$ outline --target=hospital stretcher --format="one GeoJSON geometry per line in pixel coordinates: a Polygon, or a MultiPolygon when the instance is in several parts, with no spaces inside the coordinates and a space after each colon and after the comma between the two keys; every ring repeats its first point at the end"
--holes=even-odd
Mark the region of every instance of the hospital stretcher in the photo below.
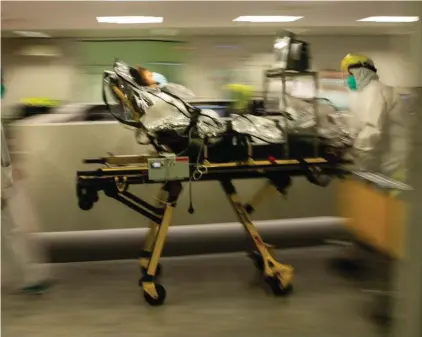
{"type": "Polygon", "coordinates": [[[164,302],[166,295],[165,288],[156,281],[160,269],[159,260],[163,249],[168,229],[171,224],[173,213],[182,189],[182,184],[203,181],[218,181],[223,189],[236,215],[248,234],[255,248],[249,255],[258,269],[262,272],[265,281],[275,295],[286,295],[292,290],[293,274],[292,266],[280,263],[275,258],[271,247],[263,241],[252,222],[250,216],[258,205],[266,198],[272,196],[274,191],[285,194],[294,176],[304,176],[312,183],[325,186],[331,177],[344,175],[343,160],[330,154],[326,156],[300,159],[278,159],[269,155],[267,159],[225,162],[213,163],[204,158],[200,164],[186,156],[182,157],[153,155],[121,156],[112,156],[101,158],[84,160],[88,164],[101,164],[105,166],[94,170],[77,172],[77,193],[80,209],[89,210],[99,198],[98,192],[103,191],[105,195],[120,202],[151,220],[148,235],[139,261],[143,274],[138,284],[143,288],[145,300],[152,305],[159,305],[164,302]],[[234,179],[255,179],[263,178],[268,181],[256,194],[249,203],[243,204],[233,183],[234,179]],[[141,184],[154,184],[161,184],[157,205],[153,205],[131,193],[130,186],[141,184]],[[161,170],[164,175],[156,175],[153,170],[161,170]],[[172,175],[172,168],[177,166],[176,175],[172,175]]]}
{"type": "MultiPolygon", "coordinates": [[[[140,107],[150,105],[151,97],[156,100],[162,93],[138,88],[127,75],[127,68],[120,63],[115,67],[117,76],[106,72],[104,79],[116,100],[121,104],[120,112],[128,113],[133,118],[129,121],[110,111],[120,122],[134,128],[147,136],[149,143],[155,150],[153,154],[128,156],[112,156],[84,160],[86,164],[100,164],[104,166],[93,170],[77,172],[77,194],[80,209],[89,210],[98,200],[100,191],[137,212],[151,221],[148,234],[139,261],[143,275],[139,282],[144,292],[144,298],[150,305],[162,305],[166,296],[165,288],[156,281],[160,270],[159,262],[174,210],[182,190],[182,184],[204,181],[218,181],[226,195],[237,217],[244,227],[255,248],[249,254],[255,265],[263,274],[263,278],[275,295],[288,295],[293,288],[293,267],[276,261],[271,246],[263,241],[252,222],[250,217],[259,203],[272,195],[274,191],[285,194],[294,176],[305,176],[311,183],[325,187],[333,177],[340,177],[348,173],[344,166],[348,161],[344,159],[348,147],[334,147],[320,136],[290,132],[282,142],[260,142],[245,133],[237,132],[232,128],[230,119],[225,121],[227,124],[226,131],[215,136],[210,135],[198,137],[196,126],[202,113],[177,97],[170,95],[163,98],[180,110],[190,113],[191,122],[184,137],[174,133],[172,128],[167,128],[166,132],[152,135],[141,121],[144,113],[140,107]],[[242,203],[233,183],[234,179],[258,179],[268,180],[249,203],[242,203]],[[141,184],[162,184],[157,198],[158,202],[155,206],[129,192],[131,186],[141,184]]],[[[104,102],[108,105],[103,87],[104,102]]],[[[194,212],[191,206],[189,212],[194,212]]]]}

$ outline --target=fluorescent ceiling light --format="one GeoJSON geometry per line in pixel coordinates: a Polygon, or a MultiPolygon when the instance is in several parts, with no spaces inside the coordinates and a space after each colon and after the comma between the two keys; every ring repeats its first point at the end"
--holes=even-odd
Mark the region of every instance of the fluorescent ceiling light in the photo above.
{"type": "Polygon", "coordinates": [[[400,23],[415,22],[419,21],[419,17],[415,16],[372,16],[374,17],[369,17],[358,20],[356,21],[365,22],[371,22],[390,23],[400,23]]]}
{"type": "Polygon", "coordinates": [[[143,16],[116,16],[112,17],[98,17],[96,18],[99,23],[106,23],[125,24],[131,24],[152,23],[162,23],[163,21],[163,17],[143,16]]]}
{"type": "Polygon", "coordinates": [[[51,36],[47,34],[41,32],[25,31],[14,31],[13,33],[20,36],[25,37],[42,38],[50,38],[51,36]]]}
{"type": "Polygon", "coordinates": [[[245,22],[266,23],[270,23],[287,22],[291,22],[296,21],[304,17],[302,16],[239,16],[239,17],[233,20],[233,21],[238,22],[245,22]]]}

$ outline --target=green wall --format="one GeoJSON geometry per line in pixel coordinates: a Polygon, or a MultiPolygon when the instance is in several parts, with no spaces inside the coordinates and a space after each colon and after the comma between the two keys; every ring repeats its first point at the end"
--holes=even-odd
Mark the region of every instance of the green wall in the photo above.
{"type": "Polygon", "coordinates": [[[134,40],[105,40],[97,41],[88,40],[86,41],[77,41],[78,67],[78,80],[75,92],[75,101],[96,102],[101,101],[101,96],[102,74],[104,70],[111,70],[114,60],[119,59],[131,65],[141,65],[153,71],[163,74],[171,82],[183,84],[183,70],[187,57],[187,50],[184,42],[168,41],[134,40]]]}

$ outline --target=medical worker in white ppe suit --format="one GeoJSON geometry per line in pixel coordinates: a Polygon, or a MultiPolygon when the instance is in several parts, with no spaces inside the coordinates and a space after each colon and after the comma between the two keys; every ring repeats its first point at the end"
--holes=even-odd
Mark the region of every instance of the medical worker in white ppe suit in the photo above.
{"type": "MultiPolygon", "coordinates": [[[[51,286],[51,280],[49,276],[49,270],[44,250],[31,238],[31,232],[37,229],[37,222],[36,215],[27,194],[25,187],[25,179],[17,174],[18,170],[13,165],[11,160],[4,130],[2,122],[1,125],[1,210],[2,250],[9,259],[9,280],[12,290],[30,294],[34,293],[38,294],[43,292],[51,286]]],[[[3,79],[2,84],[1,97],[4,93],[3,79]]],[[[7,286],[3,282],[4,278],[2,276],[2,287],[7,286]]],[[[4,265],[2,265],[2,272],[4,272],[4,265]]]]}
{"type": "MultiPolygon", "coordinates": [[[[409,95],[401,95],[397,89],[380,82],[374,62],[366,56],[354,54],[349,54],[341,61],[341,67],[348,86],[351,91],[351,99],[350,110],[352,114],[354,143],[354,161],[358,169],[375,173],[380,173],[401,182],[406,182],[407,161],[410,152],[411,110],[412,100],[409,95]]],[[[381,323],[387,323],[391,321],[391,315],[394,298],[387,292],[378,291],[376,301],[372,317],[381,323]]],[[[346,272],[355,272],[360,270],[362,257],[359,253],[354,255],[334,261],[335,266],[346,272]]],[[[391,191],[390,196],[397,196],[398,191],[391,191]]]]}
{"type": "Polygon", "coordinates": [[[400,95],[396,89],[380,82],[374,62],[366,56],[354,54],[349,54],[341,61],[341,67],[345,77],[347,85],[353,93],[353,98],[350,109],[354,116],[353,131],[355,137],[354,146],[354,157],[357,167],[362,170],[380,173],[399,181],[406,181],[406,167],[409,151],[411,119],[410,117],[409,100],[406,96],[400,95]]]}

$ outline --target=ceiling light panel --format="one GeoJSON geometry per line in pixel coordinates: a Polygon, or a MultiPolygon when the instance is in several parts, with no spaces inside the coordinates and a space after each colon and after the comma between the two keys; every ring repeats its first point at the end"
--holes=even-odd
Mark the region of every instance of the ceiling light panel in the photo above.
{"type": "Polygon", "coordinates": [[[289,22],[293,22],[303,18],[303,16],[240,16],[232,21],[237,22],[244,22],[263,23],[272,23],[289,22]]]}
{"type": "Polygon", "coordinates": [[[114,16],[112,17],[97,17],[97,22],[102,23],[124,24],[137,24],[158,23],[162,23],[163,21],[163,17],[145,16],[114,16]]]}
{"type": "Polygon", "coordinates": [[[419,17],[415,16],[371,16],[373,17],[369,17],[357,20],[357,21],[362,22],[369,22],[388,23],[404,23],[415,22],[419,21],[419,17]]]}

